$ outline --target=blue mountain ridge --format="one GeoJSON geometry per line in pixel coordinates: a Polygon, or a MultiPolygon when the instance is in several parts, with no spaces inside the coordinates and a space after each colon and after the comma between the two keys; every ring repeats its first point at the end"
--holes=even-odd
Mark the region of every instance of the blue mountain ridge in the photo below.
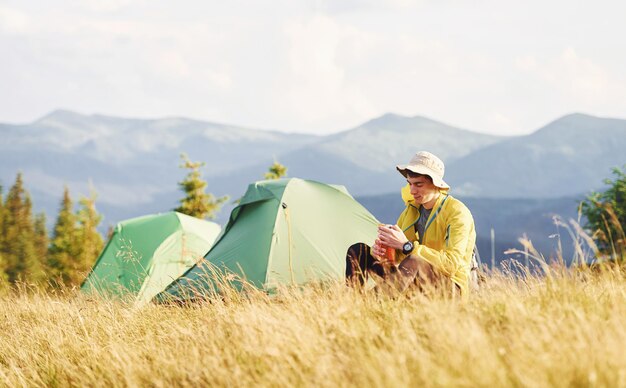
{"type": "MultiPolygon", "coordinates": [[[[104,216],[103,230],[121,220],[140,215],[173,209],[182,196],[177,184],[187,172],[180,169],[180,154],[185,151],[192,160],[207,162],[202,172],[209,185],[207,190],[218,196],[228,194],[233,199],[241,197],[249,182],[261,179],[270,164],[276,159],[288,167],[288,175],[345,185],[351,193],[375,209],[372,199],[379,198],[382,204],[405,183],[395,170],[395,165],[406,162],[416,150],[428,150],[440,156],[446,163],[446,180],[453,186],[451,192],[474,205],[480,239],[493,227],[507,245],[516,244],[516,238],[524,232],[542,231],[537,238],[550,236],[551,219],[540,227],[533,223],[537,213],[549,214],[551,209],[571,216],[577,207],[572,198],[579,200],[591,191],[601,189],[612,168],[626,164],[626,120],[571,114],[558,119],[528,135],[511,137],[492,136],[457,128],[422,116],[410,117],[387,114],[351,129],[325,136],[318,136],[253,129],[181,118],[137,119],[98,115],[85,115],[60,109],[30,124],[0,124],[0,184],[6,188],[12,184],[18,171],[22,172],[36,209],[47,213],[50,223],[57,213],[64,185],[68,185],[75,199],[93,189],[98,193],[97,206],[104,216]]],[[[233,206],[229,203],[220,214],[217,221],[224,222],[233,206]]],[[[393,212],[378,213],[373,210],[374,214],[387,221],[393,212]]]]}

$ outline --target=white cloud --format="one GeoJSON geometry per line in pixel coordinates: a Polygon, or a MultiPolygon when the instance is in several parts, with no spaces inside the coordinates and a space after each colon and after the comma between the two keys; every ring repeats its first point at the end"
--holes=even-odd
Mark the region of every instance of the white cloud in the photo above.
{"type": "Polygon", "coordinates": [[[495,133],[527,132],[560,115],[574,111],[605,115],[620,114],[626,110],[625,48],[619,47],[624,30],[617,7],[603,4],[585,10],[534,1],[515,6],[489,1],[478,2],[410,0],[280,1],[278,6],[268,1],[188,1],[184,7],[165,0],[115,0],[108,2],[92,0],[63,0],[53,3],[36,0],[9,0],[0,7],[0,49],[9,61],[0,61],[0,122],[31,120],[61,106],[79,111],[141,117],[175,115],[250,126],[322,133],[344,129],[387,112],[427,116],[464,127],[495,133]],[[554,22],[564,11],[569,22],[556,28],[554,22]]]}
{"type": "Polygon", "coordinates": [[[96,13],[101,12],[113,12],[121,10],[131,5],[141,5],[147,3],[143,0],[108,0],[104,1],[100,0],[72,0],[71,3],[75,6],[81,9],[96,13]]]}
{"type": "Polygon", "coordinates": [[[552,65],[552,75],[557,81],[569,86],[569,90],[575,95],[592,102],[598,99],[604,99],[608,91],[608,75],[605,69],[591,60],[579,56],[572,47],[566,49],[556,63],[552,65]]]}
{"type": "Polygon", "coordinates": [[[281,110],[288,115],[301,118],[308,127],[318,126],[330,118],[341,116],[348,112],[352,113],[370,110],[367,96],[361,93],[359,86],[349,82],[351,67],[357,60],[368,57],[368,42],[377,38],[348,25],[343,25],[324,15],[316,14],[310,19],[288,23],[284,29],[288,43],[286,72],[279,81],[279,87],[273,95],[279,101],[281,110]]]}
{"type": "Polygon", "coordinates": [[[29,31],[30,25],[30,21],[28,16],[24,13],[18,10],[7,7],[0,5],[0,32],[6,34],[12,35],[16,35],[23,34],[29,31]]]}
{"type": "Polygon", "coordinates": [[[535,70],[537,66],[537,61],[535,57],[531,55],[525,55],[527,56],[516,57],[515,62],[516,68],[522,71],[526,72],[530,72],[535,70]]]}
{"type": "Polygon", "coordinates": [[[607,69],[590,59],[581,56],[571,47],[567,47],[557,55],[539,60],[532,56],[519,57],[516,61],[517,68],[523,72],[543,83],[543,87],[561,95],[561,99],[575,101],[578,106],[584,105],[606,103],[614,92],[610,80],[618,78],[611,75],[607,69]]]}
{"type": "Polygon", "coordinates": [[[386,10],[390,11],[399,10],[401,11],[421,5],[427,2],[427,0],[343,0],[339,1],[335,0],[319,0],[313,3],[316,10],[321,10],[330,13],[341,13],[367,11],[372,11],[377,12],[386,10]]]}
{"type": "Polygon", "coordinates": [[[485,122],[488,126],[488,128],[494,129],[493,133],[498,133],[500,134],[508,132],[518,133],[522,133],[527,129],[523,128],[520,128],[519,123],[514,119],[508,115],[500,112],[490,112],[485,115],[485,122]],[[500,129],[505,129],[508,131],[503,131],[500,129]]]}

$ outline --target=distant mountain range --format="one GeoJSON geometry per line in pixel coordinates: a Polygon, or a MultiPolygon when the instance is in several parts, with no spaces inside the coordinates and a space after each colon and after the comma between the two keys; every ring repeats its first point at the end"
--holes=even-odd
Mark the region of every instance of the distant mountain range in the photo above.
{"type": "MultiPolygon", "coordinates": [[[[440,156],[446,163],[446,180],[453,186],[452,194],[465,198],[502,200],[511,205],[517,197],[557,205],[560,197],[581,198],[592,190],[603,188],[603,180],[611,175],[611,168],[626,164],[626,120],[602,118],[579,114],[565,116],[526,136],[509,137],[491,136],[453,127],[424,117],[409,117],[387,114],[349,130],[326,136],[315,136],[245,128],[181,118],[145,120],[81,114],[60,109],[28,125],[0,124],[0,184],[6,188],[11,185],[18,170],[22,172],[36,207],[52,217],[56,214],[64,185],[68,185],[76,198],[78,193],[87,194],[91,184],[99,194],[98,205],[107,226],[129,217],[172,209],[181,196],[177,184],[187,173],[179,168],[181,151],[187,153],[192,160],[207,162],[203,172],[209,183],[209,190],[217,195],[229,194],[233,199],[241,196],[250,182],[260,179],[273,161],[277,160],[288,167],[288,175],[345,185],[355,197],[372,198],[398,192],[404,180],[395,170],[395,164],[406,163],[416,150],[428,150],[440,156]]],[[[227,218],[229,207],[220,214],[221,222],[227,218]]]]}
{"type": "MultiPolygon", "coordinates": [[[[404,163],[418,150],[430,150],[449,163],[469,155],[473,152],[501,141],[506,138],[477,133],[452,127],[423,117],[404,117],[393,114],[387,114],[379,118],[369,121],[358,127],[312,141],[279,156],[280,162],[287,166],[289,175],[322,181],[343,184],[354,194],[359,195],[388,193],[402,183],[403,179],[395,170],[395,164],[404,163]]],[[[220,187],[227,188],[231,193],[251,182],[259,178],[267,168],[267,161],[259,164],[251,165],[235,177],[230,174],[216,175],[213,181],[220,187]]]]}
{"type": "Polygon", "coordinates": [[[484,196],[500,198],[552,198],[587,193],[602,186],[603,180],[611,175],[611,168],[626,165],[626,120],[601,118],[580,114],[572,114],[559,119],[529,135],[504,140],[450,163],[448,178],[450,184],[456,188],[458,194],[465,196],[484,196]]]}

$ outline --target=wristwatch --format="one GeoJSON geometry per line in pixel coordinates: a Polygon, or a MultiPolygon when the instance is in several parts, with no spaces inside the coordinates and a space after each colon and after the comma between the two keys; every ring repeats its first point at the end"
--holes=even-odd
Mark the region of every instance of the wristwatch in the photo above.
{"type": "Polygon", "coordinates": [[[414,248],[414,244],[410,241],[408,241],[403,245],[402,250],[403,254],[407,255],[412,252],[414,248]]]}

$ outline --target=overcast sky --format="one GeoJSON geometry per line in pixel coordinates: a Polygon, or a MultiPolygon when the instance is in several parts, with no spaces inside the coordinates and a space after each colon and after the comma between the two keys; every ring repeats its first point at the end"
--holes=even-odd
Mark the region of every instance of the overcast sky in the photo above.
{"type": "Polygon", "coordinates": [[[249,0],[180,0],[0,0],[0,123],[28,123],[60,107],[87,114],[96,113],[143,118],[179,116],[259,128],[324,134],[346,129],[388,112],[411,116],[420,115],[471,130],[504,135],[526,134],[567,113],[578,112],[626,119],[626,1],[613,1],[395,0],[380,1],[370,0],[249,0]]]}

